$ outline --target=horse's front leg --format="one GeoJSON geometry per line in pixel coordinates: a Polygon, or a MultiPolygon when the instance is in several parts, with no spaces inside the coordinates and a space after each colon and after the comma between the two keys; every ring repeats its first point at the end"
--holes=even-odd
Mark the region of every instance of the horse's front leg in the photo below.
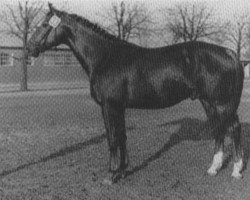
{"type": "Polygon", "coordinates": [[[127,168],[128,164],[128,156],[126,146],[126,142],[125,119],[125,109],[121,106],[115,106],[108,103],[105,103],[102,107],[102,112],[105,124],[107,135],[108,144],[110,153],[109,168],[110,173],[108,178],[104,180],[106,181],[104,182],[111,184],[117,181],[125,176],[125,169],[127,168]],[[118,149],[120,153],[119,155],[118,153],[118,149]]]}

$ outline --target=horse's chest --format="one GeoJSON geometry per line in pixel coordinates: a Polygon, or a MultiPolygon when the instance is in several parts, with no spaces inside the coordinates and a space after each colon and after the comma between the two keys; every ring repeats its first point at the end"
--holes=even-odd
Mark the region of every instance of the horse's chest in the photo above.
{"type": "Polygon", "coordinates": [[[102,76],[92,80],[90,85],[91,95],[94,100],[98,103],[101,104],[105,101],[119,102],[123,104],[125,103],[126,95],[126,87],[125,80],[118,76],[102,76]]]}
{"type": "Polygon", "coordinates": [[[95,79],[91,79],[90,82],[90,91],[91,97],[97,102],[95,103],[101,104],[102,102],[102,98],[100,90],[100,87],[98,83],[95,79]]]}

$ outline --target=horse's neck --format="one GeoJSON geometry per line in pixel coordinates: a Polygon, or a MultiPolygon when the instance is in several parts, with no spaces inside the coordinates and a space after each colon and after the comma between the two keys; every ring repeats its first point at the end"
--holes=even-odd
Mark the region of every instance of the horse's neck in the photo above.
{"type": "Polygon", "coordinates": [[[108,54],[112,48],[112,44],[106,39],[101,36],[99,36],[95,33],[91,33],[87,32],[86,34],[83,30],[77,30],[79,31],[74,31],[75,35],[72,35],[72,38],[69,38],[68,44],[78,60],[84,69],[85,69],[88,76],[91,76],[96,67],[106,59],[108,54]]]}

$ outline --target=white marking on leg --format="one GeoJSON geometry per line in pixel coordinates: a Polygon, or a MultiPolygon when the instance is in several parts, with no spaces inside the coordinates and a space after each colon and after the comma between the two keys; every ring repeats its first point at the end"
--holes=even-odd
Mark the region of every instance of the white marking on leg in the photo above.
{"type": "Polygon", "coordinates": [[[234,166],[232,176],[237,179],[243,178],[242,177],[241,171],[243,168],[243,161],[244,160],[240,159],[238,161],[234,163],[234,166]]]}
{"type": "Polygon", "coordinates": [[[223,153],[224,152],[220,151],[216,153],[213,158],[213,162],[211,166],[208,170],[209,171],[207,171],[209,175],[213,176],[216,175],[218,170],[222,167],[223,159],[223,153]]]}

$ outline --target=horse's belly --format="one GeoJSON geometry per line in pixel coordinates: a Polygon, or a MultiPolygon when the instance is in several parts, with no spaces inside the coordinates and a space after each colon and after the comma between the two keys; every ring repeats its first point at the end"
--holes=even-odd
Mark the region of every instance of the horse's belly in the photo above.
{"type": "Polygon", "coordinates": [[[130,101],[127,105],[126,107],[130,108],[141,109],[160,109],[170,107],[177,104],[183,100],[185,99],[180,99],[180,100],[173,102],[153,102],[145,100],[130,101]]]}
{"type": "Polygon", "coordinates": [[[143,91],[137,91],[132,97],[128,99],[127,106],[128,107],[132,108],[149,109],[157,109],[169,107],[179,103],[180,102],[189,97],[189,93],[188,90],[184,90],[180,88],[174,88],[176,89],[169,88],[165,88],[165,90],[158,91],[153,89],[150,93],[148,90],[145,94],[143,91]]]}

